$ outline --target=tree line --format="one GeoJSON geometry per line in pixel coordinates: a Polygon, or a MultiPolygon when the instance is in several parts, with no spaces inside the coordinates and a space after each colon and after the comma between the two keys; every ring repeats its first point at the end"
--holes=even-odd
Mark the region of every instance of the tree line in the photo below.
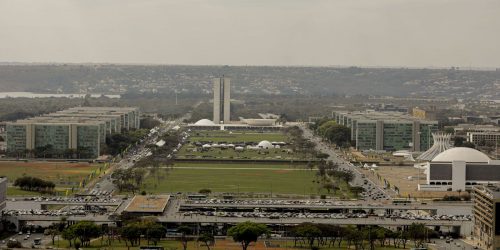
{"type": "Polygon", "coordinates": [[[54,183],[50,181],[46,181],[36,177],[26,176],[22,176],[24,177],[17,178],[14,183],[13,185],[20,188],[20,189],[28,191],[34,191],[38,192],[51,193],[54,191],[55,185],[54,183]]]}
{"type": "MultiPolygon", "coordinates": [[[[375,225],[344,226],[327,224],[303,223],[292,227],[283,235],[290,238],[294,248],[307,248],[314,250],[321,248],[330,248],[334,247],[360,250],[391,247],[404,249],[411,244],[417,248],[424,247],[426,242],[431,238],[437,237],[437,232],[427,228],[423,223],[413,223],[405,228],[401,227],[391,229],[375,225]]],[[[128,217],[121,215],[124,225],[120,227],[105,225],[100,226],[91,221],[83,221],[70,225],[64,219],[60,222],[52,224],[46,232],[52,239],[52,244],[57,235],[61,235],[64,240],[68,241],[69,246],[77,249],[81,247],[89,247],[92,240],[101,237],[101,246],[112,246],[115,241],[124,241],[127,247],[136,247],[141,245],[143,240],[148,245],[156,245],[167,236],[166,227],[153,218],[144,218],[128,217]]],[[[249,245],[256,242],[260,239],[269,239],[272,231],[266,225],[247,221],[228,228],[225,234],[241,245],[241,250],[247,250],[249,245]]],[[[188,250],[189,242],[194,241],[204,246],[209,250],[214,243],[214,236],[213,231],[199,233],[188,226],[182,224],[174,230],[175,235],[170,236],[180,243],[183,250],[188,250]]]]}

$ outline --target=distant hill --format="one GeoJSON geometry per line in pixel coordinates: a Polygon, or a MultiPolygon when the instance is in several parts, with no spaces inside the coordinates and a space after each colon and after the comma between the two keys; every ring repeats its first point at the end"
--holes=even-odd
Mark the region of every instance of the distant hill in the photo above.
{"type": "Polygon", "coordinates": [[[210,79],[215,76],[226,75],[232,78],[234,94],[290,95],[343,95],[420,96],[438,96],[464,98],[500,99],[500,71],[485,71],[446,69],[370,68],[298,67],[228,66],[124,65],[105,64],[101,65],[78,65],[74,64],[64,65],[33,65],[0,65],[0,92],[26,91],[40,92],[124,94],[151,93],[170,93],[174,91],[178,93],[208,95],[211,91],[210,79]]]}

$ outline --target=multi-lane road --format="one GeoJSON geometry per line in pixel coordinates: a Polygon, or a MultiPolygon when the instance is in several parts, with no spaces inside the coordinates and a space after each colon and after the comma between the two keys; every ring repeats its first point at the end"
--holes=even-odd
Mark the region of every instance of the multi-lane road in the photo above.
{"type": "Polygon", "coordinates": [[[369,178],[365,178],[364,176],[356,167],[346,160],[342,159],[342,157],[337,154],[334,149],[329,143],[325,142],[319,137],[314,135],[310,129],[308,128],[306,124],[300,124],[299,127],[303,130],[303,134],[304,138],[308,139],[316,144],[316,149],[321,152],[329,155],[328,160],[338,164],[340,169],[350,170],[354,173],[354,177],[350,184],[353,186],[358,186],[363,187],[366,189],[371,188],[371,190],[364,195],[364,199],[369,200],[381,200],[390,199],[391,195],[390,190],[386,190],[373,183],[369,178]]]}

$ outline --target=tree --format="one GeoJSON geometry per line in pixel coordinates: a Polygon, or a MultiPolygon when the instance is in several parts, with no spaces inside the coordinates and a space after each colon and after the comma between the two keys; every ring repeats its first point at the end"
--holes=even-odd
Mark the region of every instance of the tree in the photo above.
{"type": "Polygon", "coordinates": [[[192,233],[192,229],[186,226],[180,226],[177,230],[177,232],[181,234],[181,237],[178,239],[180,240],[183,247],[183,250],[186,250],[187,248],[188,241],[190,240],[188,236],[192,233]]]}
{"type": "Polygon", "coordinates": [[[423,246],[423,243],[426,237],[426,233],[427,229],[424,224],[420,223],[413,223],[409,226],[408,231],[409,235],[411,239],[412,239],[414,243],[416,248],[419,248],[423,246]]]}
{"type": "Polygon", "coordinates": [[[125,238],[130,244],[131,246],[135,246],[139,244],[140,244],[140,239],[142,232],[139,222],[134,222],[136,223],[130,223],[124,226],[121,230],[121,237],[125,238]]]}
{"type": "Polygon", "coordinates": [[[100,236],[101,234],[101,228],[94,223],[89,221],[82,221],[70,226],[74,232],[76,236],[80,241],[83,247],[84,246],[88,246],[90,245],[90,241],[92,238],[96,238],[100,236]]]}
{"type": "Polygon", "coordinates": [[[251,242],[256,242],[259,237],[264,234],[269,234],[270,232],[268,228],[264,225],[251,222],[247,220],[247,222],[237,224],[236,226],[231,227],[228,231],[228,235],[232,237],[235,242],[239,242],[242,246],[242,250],[247,250],[247,248],[251,242]]]}
{"type": "Polygon", "coordinates": [[[146,171],[144,169],[140,168],[135,168],[133,171],[133,178],[137,187],[139,187],[142,183],[143,182],[146,171]]]}
{"type": "Polygon", "coordinates": [[[334,191],[339,188],[334,184],[335,183],[329,182],[324,184],[323,183],[323,188],[327,189],[327,191],[329,194],[332,189],[334,191]]]}
{"type": "Polygon", "coordinates": [[[160,224],[158,223],[154,223],[150,225],[149,225],[146,230],[146,236],[149,244],[150,239],[152,242],[153,240],[153,244],[156,245],[166,233],[166,229],[160,224]]]}
{"type": "Polygon", "coordinates": [[[59,231],[55,228],[49,228],[48,230],[47,228],[47,233],[51,236],[52,244],[53,246],[55,243],[55,238],[59,233],[59,231]]]}
{"type": "Polygon", "coordinates": [[[72,227],[69,227],[62,231],[62,238],[66,240],[68,240],[69,244],[70,248],[71,247],[74,240],[75,238],[76,240],[76,235],[72,227]]]}
{"type": "Polygon", "coordinates": [[[198,241],[203,242],[203,243],[207,248],[207,250],[210,250],[210,246],[215,240],[214,236],[211,234],[202,234],[198,239],[198,241]]]}
{"type": "Polygon", "coordinates": [[[351,129],[345,126],[341,125],[336,125],[329,127],[324,133],[324,137],[331,142],[336,144],[337,146],[342,147],[346,147],[350,146],[351,130],[351,129]]]}
{"type": "Polygon", "coordinates": [[[295,228],[294,231],[297,236],[305,238],[310,248],[313,249],[314,242],[320,237],[322,236],[322,231],[315,224],[309,223],[302,223],[295,228]]]}
{"type": "Polygon", "coordinates": [[[204,189],[200,189],[198,192],[198,193],[206,195],[209,195],[211,192],[211,190],[206,188],[202,188],[204,189]]]}

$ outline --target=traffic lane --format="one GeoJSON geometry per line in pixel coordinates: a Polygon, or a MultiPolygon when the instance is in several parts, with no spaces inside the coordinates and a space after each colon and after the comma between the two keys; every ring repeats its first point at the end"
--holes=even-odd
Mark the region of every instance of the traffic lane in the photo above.
{"type": "Polygon", "coordinates": [[[478,248],[474,248],[474,246],[467,243],[460,239],[454,239],[448,243],[447,244],[446,239],[436,239],[431,241],[433,246],[437,249],[440,250],[471,250],[476,249],[478,248]]]}
{"type": "MultiPolygon", "coordinates": [[[[322,141],[318,137],[313,135],[311,131],[307,128],[301,126],[302,131],[304,131],[304,136],[308,139],[316,143],[316,149],[324,153],[330,154],[328,159],[340,165],[339,169],[349,170],[354,173],[354,177],[350,184],[354,186],[363,186],[365,178],[361,177],[364,175],[361,172],[349,163],[342,159],[331,147],[331,146],[322,141]]],[[[387,192],[368,178],[366,180],[375,188],[377,189],[377,193],[382,193],[385,198],[391,198],[388,192],[387,192]]],[[[365,199],[376,200],[369,195],[364,197],[365,199]]]]}
{"type": "Polygon", "coordinates": [[[24,233],[20,234],[15,234],[10,237],[5,238],[5,239],[0,242],[0,246],[3,248],[6,247],[7,243],[9,239],[14,239],[18,241],[22,244],[23,248],[30,248],[35,245],[34,244],[34,240],[38,238],[42,239],[41,240],[41,244],[39,245],[47,245],[51,243],[51,237],[45,235],[41,233],[37,233],[29,234],[24,233]]]}

